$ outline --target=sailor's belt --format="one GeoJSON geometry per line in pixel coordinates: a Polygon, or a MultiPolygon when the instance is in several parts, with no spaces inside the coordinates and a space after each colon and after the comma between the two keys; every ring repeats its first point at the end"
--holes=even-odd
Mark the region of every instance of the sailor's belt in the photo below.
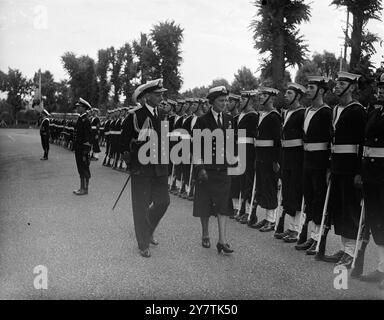
{"type": "Polygon", "coordinates": [[[341,145],[335,144],[337,145],[332,144],[331,147],[332,154],[333,153],[341,154],[344,153],[350,153],[357,154],[358,152],[358,145],[352,145],[346,144],[341,145]]]}
{"type": "Polygon", "coordinates": [[[292,139],[290,140],[284,140],[280,141],[282,142],[282,147],[285,148],[294,147],[298,147],[303,145],[303,143],[302,139],[292,139]]]}
{"type": "Polygon", "coordinates": [[[363,151],[363,155],[364,157],[377,158],[384,158],[384,148],[382,147],[372,147],[364,146],[363,151]]]}
{"type": "Polygon", "coordinates": [[[98,128],[95,126],[91,126],[91,129],[96,130],[98,128]]]}
{"type": "Polygon", "coordinates": [[[254,144],[254,138],[250,137],[239,137],[237,141],[238,144],[254,144]]]}
{"type": "Polygon", "coordinates": [[[274,145],[274,140],[255,140],[255,146],[258,147],[273,147],[274,145]]]}
{"type": "Polygon", "coordinates": [[[104,130],[104,127],[101,127],[98,129],[103,130],[104,130]]]}
{"type": "Polygon", "coordinates": [[[105,134],[103,135],[109,135],[111,133],[108,131],[103,133],[105,134]]]}
{"type": "Polygon", "coordinates": [[[319,143],[304,143],[304,150],[307,151],[324,151],[328,150],[328,143],[326,142],[323,142],[319,143]]]}
{"type": "Polygon", "coordinates": [[[110,134],[117,134],[115,135],[120,134],[121,134],[121,131],[109,131],[110,134]]]}

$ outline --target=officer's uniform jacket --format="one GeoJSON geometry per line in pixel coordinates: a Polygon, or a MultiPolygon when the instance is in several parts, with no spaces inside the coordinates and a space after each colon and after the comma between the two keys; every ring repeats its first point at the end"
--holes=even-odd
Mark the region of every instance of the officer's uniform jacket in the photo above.
{"type": "Polygon", "coordinates": [[[91,142],[90,144],[91,136],[91,124],[89,119],[88,118],[86,113],[82,114],[84,115],[79,116],[75,126],[74,143],[74,147],[75,151],[89,152],[91,148],[91,142]]]}
{"type": "MultiPolygon", "coordinates": [[[[304,143],[304,167],[314,169],[328,169],[330,165],[329,157],[330,159],[330,146],[332,131],[332,110],[328,105],[324,105],[318,109],[310,120],[307,130],[304,129],[303,141],[304,143]]],[[[310,109],[309,107],[305,112],[304,119],[304,123],[310,109]]]]}
{"type": "MultiPolygon", "coordinates": [[[[209,153],[212,158],[211,164],[203,163],[208,161],[204,159],[204,152],[205,148],[204,143],[204,138],[201,139],[201,157],[199,158],[195,157],[194,161],[197,163],[196,169],[197,167],[196,173],[198,173],[201,169],[217,171],[225,171],[228,167],[226,156],[226,133],[225,130],[223,134],[224,138],[224,145],[220,146],[216,144],[216,139],[214,135],[212,135],[212,140],[211,149],[209,153]],[[220,155],[224,160],[223,164],[216,162],[216,153],[220,153],[220,155]]],[[[194,129],[202,130],[207,129],[212,132],[219,127],[212,112],[211,108],[207,113],[199,117],[198,118],[194,127],[194,129]]],[[[222,111],[222,130],[232,129],[232,124],[231,117],[222,111]]]]}
{"type": "Polygon", "coordinates": [[[364,182],[384,184],[384,106],[373,110],[368,114],[368,118],[365,129],[365,134],[363,156],[363,173],[362,177],[364,182]]]}
{"type": "Polygon", "coordinates": [[[366,120],[366,113],[363,106],[358,101],[353,101],[342,109],[341,114],[337,115],[338,106],[335,107],[333,111],[331,157],[331,172],[338,174],[356,174],[361,172],[361,159],[363,151],[364,132],[366,120]]]}
{"type": "Polygon", "coordinates": [[[284,113],[282,131],[282,169],[291,169],[303,166],[303,129],[305,108],[299,108],[289,113],[288,111],[284,113]]]}
{"type": "Polygon", "coordinates": [[[256,144],[256,161],[266,163],[270,163],[279,162],[280,155],[281,141],[281,117],[278,111],[272,110],[265,115],[265,118],[259,119],[259,123],[257,128],[256,139],[255,146],[256,144]]]}
{"type": "Polygon", "coordinates": [[[168,164],[160,164],[161,158],[161,153],[167,151],[162,149],[161,138],[161,121],[163,110],[157,107],[158,117],[156,118],[147,107],[143,106],[136,109],[129,114],[127,119],[124,123],[122,130],[121,143],[121,152],[130,151],[131,159],[131,170],[132,174],[149,177],[164,176],[168,175],[168,164]],[[158,138],[158,164],[141,164],[138,158],[138,154],[140,147],[147,142],[149,138],[147,136],[146,141],[138,141],[139,135],[143,133],[142,129],[149,129],[154,130],[158,138]],[[148,124],[148,128],[144,128],[145,123],[148,124]]]}
{"type": "Polygon", "coordinates": [[[41,123],[40,130],[40,135],[44,137],[49,137],[50,133],[50,123],[49,118],[45,117],[42,121],[41,123]]]}

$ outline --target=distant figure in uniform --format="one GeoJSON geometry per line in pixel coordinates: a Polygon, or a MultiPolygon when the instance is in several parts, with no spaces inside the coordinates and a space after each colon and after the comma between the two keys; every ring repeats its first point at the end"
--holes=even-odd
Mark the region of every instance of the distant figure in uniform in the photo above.
{"type": "MultiPolygon", "coordinates": [[[[218,222],[219,240],[216,246],[219,254],[222,252],[228,254],[233,252],[228,243],[226,237],[226,228],[228,217],[232,214],[229,203],[231,188],[231,176],[228,175],[228,165],[226,159],[226,143],[224,138],[224,146],[219,150],[220,144],[216,145],[216,134],[211,135],[212,140],[210,154],[212,159],[205,159],[204,139],[201,140],[202,147],[201,155],[202,159],[198,159],[195,151],[194,160],[197,177],[193,208],[193,216],[200,218],[202,227],[202,245],[205,249],[210,247],[209,228],[209,220],[210,216],[217,216],[218,222]],[[216,152],[224,159],[223,163],[217,163],[216,152]]],[[[200,116],[197,120],[194,128],[202,130],[206,129],[212,133],[215,129],[222,130],[224,137],[226,136],[225,130],[232,128],[231,117],[224,112],[227,97],[229,93],[227,89],[223,86],[219,86],[210,89],[207,97],[212,107],[205,115],[200,116]]]]}
{"type": "Polygon", "coordinates": [[[377,102],[368,114],[368,119],[365,130],[365,138],[363,154],[362,171],[363,188],[366,218],[366,223],[372,234],[374,242],[377,246],[378,264],[376,270],[359,278],[363,281],[377,283],[379,283],[379,288],[384,289],[384,73],[378,81],[378,87],[377,102]]]}
{"type": "Polygon", "coordinates": [[[84,99],[80,98],[78,102],[75,105],[77,111],[80,115],[76,123],[75,128],[74,146],[75,156],[78,171],[80,178],[80,189],[73,191],[75,195],[84,195],[88,194],[88,190],[89,180],[91,176],[89,167],[90,163],[91,138],[91,124],[86,111],[91,109],[91,105],[84,99]]]}
{"type": "Polygon", "coordinates": [[[99,146],[100,130],[99,132],[100,126],[99,109],[97,108],[93,108],[91,112],[92,112],[91,128],[92,136],[92,151],[91,160],[96,162],[99,158],[99,156],[98,156],[101,151],[99,146]]]}
{"type": "Polygon", "coordinates": [[[48,160],[49,145],[50,129],[50,123],[49,119],[50,115],[47,110],[43,109],[42,114],[43,119],[41,123],[40,130],[41,142],[44,153],[43,157],[39,160],[48,160]]]}
{"type": "MultiPolygon", "coordinates": [[[[163,92],[168,91],[163,86],[162,78],[156,80],[150,81],[140,87],[140,92],[133,93],[139,101],[141,96],[143,105],[131,111],[122,129],[121,146],[121,150],[123,153],[123,159],[130,168],[131,174],[131,179],[132,207],[135,230],[136,237],[141,256],[148,258],[151,254],[149,248],[150,244],[157,245],[158,243],[153,237],[154,232],[169,205],[170,201],[168,190],[168,164],[160,164],[161,153],[166,150],[158,150],[156,161],[152,161],[147,164],[142,164],[142,159],[139,158],[139,150],[145,143],[144,133],[157,134],[157,137],[161,137],[161,126],[162,110],[158,107],[163,98],[163,92]]],[[[158,145],[158,149],[160,149],[161,142],[159,138],[158,145]]]]}

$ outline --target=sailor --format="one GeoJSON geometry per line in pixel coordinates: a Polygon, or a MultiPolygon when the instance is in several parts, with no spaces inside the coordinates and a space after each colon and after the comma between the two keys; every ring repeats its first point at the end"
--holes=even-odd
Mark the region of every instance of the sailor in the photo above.
{"type": "Polygon", "coordinates": [[[42,114],[42,118],[43,118],[40,126],[40,130],[41,142],[44,153],[43,157],[39,160],[48,160],[49,147],[50,129],[50,122],[49,117],[51,116],[47,110],[43,109],[42,114]]]}

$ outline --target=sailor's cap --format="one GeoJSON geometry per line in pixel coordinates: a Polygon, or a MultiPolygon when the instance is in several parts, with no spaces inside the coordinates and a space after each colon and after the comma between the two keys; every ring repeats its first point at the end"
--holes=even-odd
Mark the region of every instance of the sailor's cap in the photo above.
{"type": "Polygon", "coordinates": [[[77,101],[75,105],[76,107],[78,106],[82,106],[86,108],[87,110],[91,110],[92,108],[92,107],[89,102],[84,99],[80,97],[78,101],[77,101]]]}
{"type": "Polygon", "coordinates": [[[221,96],[225,96],[229,95],[229,93],[228,89],[224,86],[217,86],[210,89],[209,90],[208,94],[206,98],[211,101],[215,100],[217,97],[221,96]]]}
{"type": "Polygon", "coordinates": [[[276,96],[278,95],[280,91],[274,88],[268,87],[261,87],[258,89],[259,93],[273,95],[271,96],[276,96]]]}
{"type": "Polygon", "coordinates": [[[304,95],[306,91],[306,89],[303,85],[296,83],[288,83],[287,86],[287,90],[292,90],[302,95],[304,95]]]}
{"type": "Polygon", "coordinates": [[[228,97],[230,100],[240,101],[241,97],[241,96],[234,94],[230,93],[228,97]]]}
{"type": "Polygon", "coordinates": [[[338,72],[336,81],[345,81],[351,83],[357,83],[358,79],[362,76],[358,74],[355,74],[343,71],[339,71],[341,72],[338,72]]]}

